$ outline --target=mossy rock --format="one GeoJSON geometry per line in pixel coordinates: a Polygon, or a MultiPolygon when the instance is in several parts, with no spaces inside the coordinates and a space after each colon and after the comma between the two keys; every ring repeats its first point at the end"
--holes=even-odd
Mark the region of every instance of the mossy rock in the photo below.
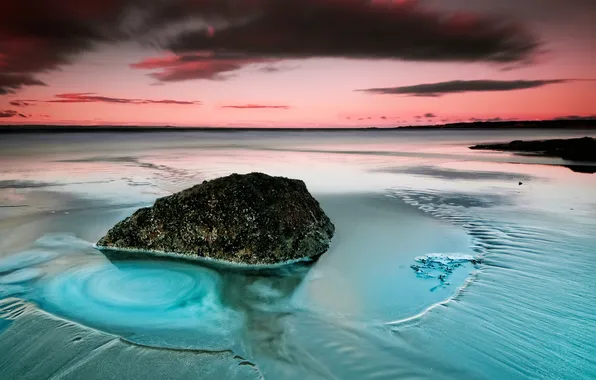
{"type": "Polygon", "coordinates": [[[243,175],[235,174],[208,181],[172,195],[158,199],[152,207],[139,209],[131,216],[115,225],[97,244],[98,249],[150,252],[193,258],[200,258],[247,265],[261,265],[280,264],[303,259],[315,259],[327,250],[334,232],[334,225],[321,208],[318,202],[308,191],[304,182],[300,180],[271,176],[261,173],[251,173],[243,175]]]}

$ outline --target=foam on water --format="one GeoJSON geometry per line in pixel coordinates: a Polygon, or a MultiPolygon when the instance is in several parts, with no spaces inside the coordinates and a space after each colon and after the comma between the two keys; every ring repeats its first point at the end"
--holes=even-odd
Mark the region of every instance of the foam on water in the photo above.
{"type": "Polygon", "coordinates": [[[448,278],[453,274],[454,270],[463,266],[468,263],[475,265],[480,261],[469,255],[431,253],[424,256],[421,256],[414,258],[417,263],[410,266],[416,273],[419,278],[438,278],[443,285],[449,285],[448,278]]]}

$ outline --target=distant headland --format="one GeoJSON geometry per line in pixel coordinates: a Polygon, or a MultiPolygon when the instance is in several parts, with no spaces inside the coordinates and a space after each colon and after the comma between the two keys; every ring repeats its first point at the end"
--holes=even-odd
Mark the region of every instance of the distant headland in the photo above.
{"type": "Polygon", "coordinates": [[[265,132],[273,131],[284,132],[309,132],[366,131],[431,130],[464,130],[493,129],[497,130],[504,129],[547,129],[551,130],[578,129],[585,129],[589,130],[596,129],[596,118],[574,119],[560,119],[529,121],[481,121],[452,123],[437,125],[415,125],[388,127],[307,127],[290,127],[286,128],[278,127],[265,127],[261,128],[251,127],[216,127],[200,126],[196,127],[164,126],[100,125],[0,125],[0,134],[11,133],[81,133],[132,132],[136,133],[143,132],[178,132],[182,131],[223,132],[240,132],[244,131],[265,132]]]}

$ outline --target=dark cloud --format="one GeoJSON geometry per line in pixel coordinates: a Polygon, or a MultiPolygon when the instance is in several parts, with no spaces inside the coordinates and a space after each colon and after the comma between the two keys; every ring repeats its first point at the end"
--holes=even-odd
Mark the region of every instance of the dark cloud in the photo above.
{"type": "MultiPolygon", "coordinates": [[[[244,66],[283,59],[319,57],[372,58],[426,61],[451,61],[513,63],[531,61],[541,43],[522,26],[487,15],[435,10],[424,6],[419,1],[361,0],[124,0],[25,0],[0,2],[0,94],[14,92],[23,86],[44,84],[35,76],[40,73],[58,69],[73,62],[79,54],[90,51],[100,44],[133,41],[157,47],[176,54],[175,65],[164,62],[153,62],[154,76],[158,81],[173,81],[191,79],[220,79],[244,66]],[[199,51],[215,54],[199,60],[195,54],[199,51]],[[222,52],[237,54],[235,58],[221,58],[222,52]]],[[[148,69],[149,62],[143,61],[133,66],[148,69]]],[[[261,71],[276,71],[266,66],[261,71]]]]}
{"type": "Polygon", "coordinates": [[[14,110],[0,110],[0,118],[9,118],[18,116],[23,118],[27,118],[27,116],[14,110]]]}
{"type": "Polygon", "coordinates": [[[427,97],[436,97],[448,94],[472,92],[486,92],[509,91],[534,88],[541,87],[546,85],[564,83],[570,81],[566,79],[554,79],[552,80],[516,80],[510,81],[488,80],[460,80],[435,83],[421,84],[410,86],[379,88],[375,88],[356,90],[373,94],[403,95],[427,97]]]}
{"type": "MultiPolygon", "coordinates": [[[[15,92],[19,89],[24,86],[37,85],[45,85],[44,83],[36,79],[32,76],[28,74],[18,74],[4,73],[2,69],[2,65],[0,60],[0,95],[2,95],[15,92]]],[[[0,40],[0,47],[2,43],[0,40]]],[[[1,49],[0,51],[0,58],[1,56],[1,49]]],[[[1,39],[1,33],[0,36],[1,39]]]]}
{"type": "Polygon", "coordinates": [[[43,0],[25,1],[0,1],[0,94],[13,92],[24,86],[45,84],[34,76],[39,73],[57,69],[66,64],[70,63],[77,54],[91,50],[96,43],[114,41],[124,37],[120,30],[122,12],[137,0],[126,1],[116,0],[92,0],[80,1],[58,0],[43,0]]]}
{"type": "Polygon", "coordinates": [[[44,85],[36,78],[37,74],[59,69],[71,63],[82,53],[91,51],[101,44],[109,44],[127,41],[134,41],[147,44],[159,43],[160,35],[165,33],[164,27],[173,27],[176,23],[188,20],[189,12],[184,12],[185,8],[191,8],[192,0],[84,0],[80,1],[64,0],[24,0],[20,1],[0,1],[0,94],[11,92],[28,85],[44,85]],[[167,9],[179,7],[181,11],[175,14],[167,9]]]}
{"type": "MultiPolygon", "coordinates": [[[[262,63],[267,60],[322,57],[349,58],[372,58],[427,61],[477,61],[507,63],[527,62],[532,59],[540,43],[522,27],[491,17],[457,13],[436,12],[423,7],[416,1],[312,0],[258,1],[254,2],[241,0],[231,3],[237,6],[244,5],[242,18],[238,12],[211,7],[212,15],[218,14],[221,26],[182,32],[163,45],[182,58],[197,51],[230,52],[241,54],[243,58],[231,61],[212,58],[212,64],[193,71],[193,65],[168,66],[166,70],[151,75],[159,80],[168,81],[191,79],[226,79],[220,75],[256,63],[262,63]]],[[[278,71],[266,67],[259,70],[267,72],[278,71]]],[[[132,67],[143,67],[137,64],[132,67]]]]}
{"type": "Polygon", "coordinates": [[[495,12],[530,21],[537,21],[548,22],[554,24],[571,20],[578,21],[588,21],[589,25],[593,23],[594,17],[596,17],[596,2],[592,0],[566,0],[563,2],[560,0],[534,0],[514,1],[492,0],[424,0],[427,5],[446,11],[452,11],[461,9],[465,9],[472,12],[495,12]]]}
{"type": "Polygon", "coordinates": [[[282,1],[244,1],[247,5],[245,16],[241,20],[225,11],[220,15],[226,22],[224,27],[214,29],[213,33],[207,33],[203,30],[183,32],[166,45],[177,53],[201,50],[223,50],[258,56],[288,58],[331,57],[404,59],[409,60],[515,62],[530,59],[540,43],[523,28],[492,17],[471,14],[439,12],[423,7],[418,1],[316,0],[286,0],[282,1]]]}
{"type": "Polygon", "coordinates": [[[133,99],[135,98],[119,98],[100,96],[96,95],[93,93],[67,93],[63,94],[54,95],[57,99],[46,101],[52,103],[103,103],[126,104],[138,105],[155,104],[193,105],[198,105],[203,104],[199,101],[187,101],[165,100],[133,99]]]}
{"type": "Polygon", "coordinates": [[[251,104],[247,104],[245,105],[228,105],[220,107],[223,108],[244,109],[288,109],[291,107],[284,105],[271,105],[251,104]]]}
{"type": "Polygon", "coordinates": [[[426,113],[424,116],[424,117],[429,118],[434,118],[437,116],[433,113],[426,113]]]}

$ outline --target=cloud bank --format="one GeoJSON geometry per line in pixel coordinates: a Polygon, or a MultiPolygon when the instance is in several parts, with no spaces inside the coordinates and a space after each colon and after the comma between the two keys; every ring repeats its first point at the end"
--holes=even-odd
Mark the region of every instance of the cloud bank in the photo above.
{"type": "Polygon", "coordinates": [[[424,6],[421,1],[409,0],[188,0],[23,0],[0,2],[0,95],[15,92],[25,86],[45,85],[36,75],[65,67],[81,54],[95,49],[98,45],[132,41],[159,48],[177,57],[153,58],[132,64],[134,68],[158,70],[149,75],[162,82],[194,79],[223,79],[224,75],[247,65],[290,59],[325,57],[360,59],[390,59],[401,60],[511,63],[531,61],[542,43],[523,26],[491,15],[442,11],[424,6]]]}

